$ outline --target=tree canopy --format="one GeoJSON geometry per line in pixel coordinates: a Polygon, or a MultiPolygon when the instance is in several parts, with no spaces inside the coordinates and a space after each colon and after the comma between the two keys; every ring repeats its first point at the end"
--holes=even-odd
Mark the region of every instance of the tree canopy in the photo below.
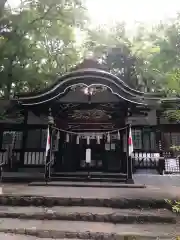
{"type": "Polygon", "coordinates": [[[76,32],[81,29],[85,28],[88,19],[85,14],[85,10],[81,2],[77,0],[60,1],[56,0],[38,0],[40,1],[32,0],[33,1],[26,0],[16,9],[11,9],[10,7],[6,7],[3,12],[3,17],[1,18],[0,33],[0,76],[1,80],[0,85],[1,89],[1,93],[5,98],[9,98],[14,92],[25,91],[32,91],[36,89],[42,88],[56,79],[57,75],[64,73],[78,62],[82,56],[83,50],[78,44],[76,40],[76,32]]]}
{"type": "Polygon", "coordinates": [[[165,21],[150,29],[141,23],[136,29],[135,34],[129,34],[125,23],[117,23],[108,28],[103,27],[93,28],[89,18],[85,3],[81,0],[69,0],[65,1],[55,0],[23,0],[18,8],[12,9],[9,5],[5,5],[6,1],[0,0],[0,7],[0,90],[1,96],[8,99],[15,93],[23,91],[32,91],[41,89],[56,80],[57,76],[67,72],[89,54],[107,67],[112,72],[124,80],[129,85],[144,91],[162,92],[167,96],[177,96],[180,92],[180,52],[179,48],[180,42],[180,15],[172,20],[165,21]]]}

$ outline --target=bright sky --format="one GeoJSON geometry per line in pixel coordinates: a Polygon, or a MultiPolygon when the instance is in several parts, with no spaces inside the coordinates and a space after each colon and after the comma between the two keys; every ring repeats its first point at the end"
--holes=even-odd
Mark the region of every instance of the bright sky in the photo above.
{"type": "MultiPolygon", "coordinates": [[[[135,22],[144,22],[150,24],[156,23],[163,19],[175,16],[178,11],[180,12],[180,0],[86,0],[90,16],[94,25],[99,25],[99,24],[103,25],[110,24],[117,21],[125,21],[128,25],[132,25],[135,22]]],[[[8,0],[9,3],[14,6],[20,1],[18,0],[8,0]]]]}
{"type": "Polygon", "coordinates": [[[92,19],[95,23],[105,24],[112,23],[116,21],[125,21],[126,23],[131,25],[135,22],[156,23],[163,19],[171,17],[175,17],[177,11],[180,11],[180,0],[87,0],[88,7],[90,15],[92,19]]]}

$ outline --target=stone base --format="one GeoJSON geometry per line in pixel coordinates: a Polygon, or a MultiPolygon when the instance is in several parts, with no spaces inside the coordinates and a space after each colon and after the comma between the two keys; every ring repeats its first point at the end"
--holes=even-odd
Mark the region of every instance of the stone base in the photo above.
{"type": "Polygon", "coordinates": [[[129,184],[134,184],[134,180],[132,179],[127,179],[126,183],[129,184]]]}
{"type": "Polygon", "coordinates": [[[45,186],[54,187],[74,187],[89,188],[87,187],[94,188],[126,188],[124,189],[130,188],[135,189],[133,188],[138,188],[142,189],[147,187],[146,186],[142,184],[134,184],[134,181],[129,184],[127,183],[114,183],[96,182],[68,182],[52,181],[47,183],[45,182],[33,182],[29,183],[29,186],[34,186],[41,187],[45,186]]]}

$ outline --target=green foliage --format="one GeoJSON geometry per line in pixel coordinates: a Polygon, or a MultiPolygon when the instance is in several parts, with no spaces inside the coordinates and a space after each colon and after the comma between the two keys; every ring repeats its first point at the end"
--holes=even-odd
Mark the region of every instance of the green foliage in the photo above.
{"type": "MultiPolygon", "coordinates": [[[[180,95],[180,20],[180,15],[176,15],[178,16],[170,21],[169,19],[150,29],[140,23],[134,36],[129,37],[125,24],[117,24],[110,29],[96,29],[89,32],[86,48],[93,52],[95,57],[101,60],[111,72],[117,75],[128,83],[129,85],[141,90],[151,92],[160,92],[167,97],[176,97],[180,95]]],[[[172,121],[180,121],[180,113],[178,104],[174,104],[170,108],[175,110],[165,112],[165,117],[172,121]]]]}
{"type": "Polygon", "coordinates": [[[107,29],[101,27],[89,30],[88,33],[85,45],[86,51],[88,52],[102,63],[106,68],[108,70],[123,80],[128,84],[136,88],[137,86],[138,77],[136,72],[137,60],[135,55],[132,50],[132,43],[128,37],[125,23],[118,23],[107,29]]]}
{"type": "Polygon", "coordinates": [[[180,211],[180,201],[176,201],[175,199],[175,201],[171,200],[166,200],[167,203],[172,207],[172,211],[176,213],[179,213],[180,211]]]}
{"type": "Polygon", "coordinates": [[[178,110],[166,110],[164,113],[164,117],[168,118],[169,120],[170,121],[175,122],[173,121],[178,121],[180,118],[180,110],[176,109],[178,110]]]}
{"type": "MultiPolygon", "coordinates": [[[[177,96],[180,92],[180,33],[180,16],[170,21],[166,21],[150,29],[140,23],[134,34],[130,36],[125,23],[117,23],[110,27],[101,27],[93,28],[87,16],[87,12],[81,0],[69,0],[65,1],[57,0],[24,0],[17,9],[12,9],[8,6],[4,8],[5,0],[2,0],[0,22],[0,95],[6,98],[10,98],[14,93],[22,91],[34,91],[45,87],[53,82],[60,75],[68,71],[78,63],[87,55],[91,55],[106,66],[108,70],[119,77],[132,87],[143,91],[162,92],[166,96],[177,96]]],[[[175,110],[166,112],[165,116],[173,120],[180,119],[180,112],[175,110]]]]}
{"type": "Polygon", "coordinates": [[[87,20],[81,1],[75,0],[62,1],[56,0],[46,1],[48,0],[30,0],[25,0],[18,9],[5,8],[0,26],[0,82],[1,94],[8,98],[16,92],[25,91],[33,91],[44,87],[56,79],[58,75],[60,75],[67,71],[80,61],[82,49],[79,48],[82,47],[77,44],[75,32],[78,29],[83,29],[87,20]]]}

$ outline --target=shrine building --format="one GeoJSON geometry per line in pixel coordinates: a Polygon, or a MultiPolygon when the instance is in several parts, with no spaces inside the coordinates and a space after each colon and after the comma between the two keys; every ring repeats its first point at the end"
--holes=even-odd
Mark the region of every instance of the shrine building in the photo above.
{"type": "Polygon", "coordinates": [[[163,113],[164,109],[171,109],[179,102],[180,98],[163,98],[160,94],[154,93],[143,92],[133,88],[116,76],[107,71],[91,60],[86,60],[70,72],[58,78],[54,84],[41,91],[32,93],[22,93],[8,101],[0,100],[0,111],[5,111],[8,117],[0,120],[0,151],[1,173],[17,173],[28,172],[31,177],[35,172],[39,173],[47,179],[62,181],[66,180],[89,181],[111,181],[133,183],[133,174],[139,171],[150,170],[157,174],[163,174],[165,171],[165,159],[171,157],[176,157],[172,149],[173,145],[180,146],[180,125],[174,122],[170,122],[164,117],[163,113]],[[132,138],[133,152],[129,154],[129,140],[132,133],[132,138]],[[48,131],[50,136],[49,149],[47,149],[47,141],[48,131]]]}

